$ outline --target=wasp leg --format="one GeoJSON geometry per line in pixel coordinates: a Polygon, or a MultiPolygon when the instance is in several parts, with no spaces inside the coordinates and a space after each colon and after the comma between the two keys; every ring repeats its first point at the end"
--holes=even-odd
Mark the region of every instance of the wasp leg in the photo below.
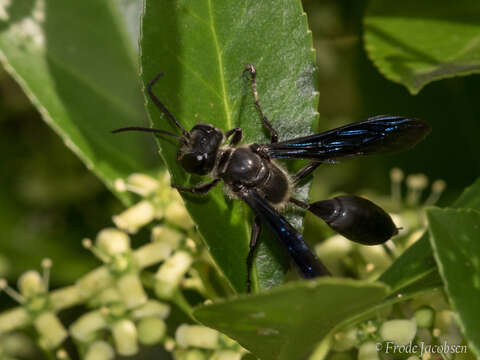
{"type": "Polygon", "coordinates": [[[240,128],[235,128],[230,130],[225,133],[226,139],[228,139],[231,135],[232,137],[230,141],[230,145],[233,146],[237,145],[241,140],[242,138],[242,129],[240,128]]]}
{"type": "Polygon", "coordinates": [[[250,81],[255,105],[259,113],[264,126],[267,128],[270,133],[271,139],[271,143],[276,143],[278,140],[278,134],[271,124],[267,117],[264,115],[259,103],[257,88],[256,83],[256,70],[254,66],[250,64],[248,64],[245,69],[243,73],[248,72],[250,75],[250,81]]]}
{"type": "Polygon", "coordinates": [[[252,270],[254,252],[256,247],[258,238],[261,230],[261,221],[259,216],[255,216],[254,221],[252,225],[251,236],[251,238],[249,246],[250,247],[249,252],[247,258],[247,292],[250,293],[251,291],[251,268],[252,270]]]}
{"type": "Polygon", "coordinates": [[[189,187],[183,187],[172,183],[171,186],[181,192],[187,192],[195,194],[199,194],[203,195],[208,193],[214,186],[216,186],[220,179],[214,179],[214,180],[208,183],[201,184],[193,187],[187,188],[189,187]]]}
{"type": "Polygon", "coordinates": [[[292,197],[288,200],[288,201],[303,209],[308,210],[310,206],[311,205],[307,203],[300,200],[296,199],[292,197]]]}
{"type": "Polygon", "coordinates": [[[312,173],[316,168],[322,164],[322,162],[316,161],[311,161],[300,170],[294,175],[293,180],[294,185],[296,185],[303,179],[312,173]]]}

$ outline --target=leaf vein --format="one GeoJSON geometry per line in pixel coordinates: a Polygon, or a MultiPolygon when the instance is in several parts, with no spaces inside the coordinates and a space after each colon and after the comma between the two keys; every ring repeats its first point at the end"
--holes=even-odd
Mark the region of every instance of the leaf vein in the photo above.
{"type": "Polygon", "coordinates": [[[208,0],[208,6],[210,21],[210,27],[212,34],[216,50],[219,69],[220,80],[222,89],[223,97],[223,103],[225,114],[227,126],[228,130],[229,129],[233,128],[232,124],[231,113],[230,107],[228,101],[224,68],[222,55],[215,27],[214,21],[212,4],[212,0],[208,0]]]}
{"type": "Polygon", "coordinates": [[[167,47],[164,48],[173,55],[185,68],[187,70],[193,74],[205,87],[207,89],[211,91],[215,96],[219,98],[219,100],[223,100],[221,94],[214,89],[208,82],[206,79],[205,79],[197,72],[180,56],[167,47]]]}

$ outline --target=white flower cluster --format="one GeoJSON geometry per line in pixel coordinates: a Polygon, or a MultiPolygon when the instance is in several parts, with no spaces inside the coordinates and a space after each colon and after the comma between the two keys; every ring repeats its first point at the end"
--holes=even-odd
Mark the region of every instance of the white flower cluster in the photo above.
{"type": "Polygon", "coordinates": [[[7,359],[8,353],[2,353],[2,336],[32,325],[38,335],[38,345],[61,360],[71,358],[62,346],[68,335],[74,339],[82,358],[89,360],[105,360],[114,359],[116,355],[131,356],[139,353],[139,344],[149,346],[162,343],[165,348],[173,353],[176,359],[200,359],[239,360],[245,350],[225,336],[211,329],[199,325],[183,324],[176,329],[168,329],[167,322],[172,304],[181,309],[189,316],[191,312],[191,306],[183,295],[183,289],[193,289],[205,298],[209,298],[198,271],[192,267],[195,261],[205,261],[202,250],[191,238],[196,236],[192,222],[178,193],[170,187],[168,175],[163,176],[158,180],[143,174],[133,174],[125,180],[118,180],[115,185],[118,191],[130,191],[141,196],[141,201],[112,218],[117,228],[107,228],[100,231],[95,240],[83,239],[83,245],[102,261],[103,265],[81,277],[73,286],[49,292],[48,283],[51,261],[47,259],[42,263],[43,275],[35,271],[28,271],[18,281],[18,292],[8,286],[5,280],[0,280],[0,288],[17,300],[21,306],[0,314],[0,354],[7,359]],[[84,303],[90,310],[79,317],[67,329],[56,315],[63,309],[84,303]],[[149,225],[152,241],[132,250],[130,235],[149,225]],[[174,338],[167,333],[175,334],[174,338]]]}
{"type": "MultiPolygon", "coordinates": [[[[428,360],[436,358],[440,354],[435,354],[436,349],[453,349],[462,355],[453,359],[468,358],[466,343],[456,322],[454,313],[449,307],[441,290],[437,290],[411,300],[399,303],[384,309],[379,319],[367,321],[353,327],[348,328],[333,335],[329,359],[360,360],[371,360],[407,358],[411,360],[428,360]]],[[[446,351],[440,356],[452,358],[451,354],[446,351]]]]}

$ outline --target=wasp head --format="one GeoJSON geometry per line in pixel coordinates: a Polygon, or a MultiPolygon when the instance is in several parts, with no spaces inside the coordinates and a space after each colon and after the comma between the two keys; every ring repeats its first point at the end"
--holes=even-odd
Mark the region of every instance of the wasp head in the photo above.
{"type": "Polygon", "coordinates": [[[185,170],[188,172],[200,175],[205,175],[212,171],[214,167],[218,151],[224,137],[223,132],[209,124],[200,123],[194,126],[188,134],[188,137],[184,137],[181,145],[177,154],[177,159],[185,170]]]}

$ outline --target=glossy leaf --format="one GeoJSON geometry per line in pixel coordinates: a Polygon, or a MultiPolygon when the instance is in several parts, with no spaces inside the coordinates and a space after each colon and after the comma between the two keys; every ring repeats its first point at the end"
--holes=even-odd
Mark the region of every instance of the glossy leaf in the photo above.
{"type": "MultiPolygon", "coordinates": [[[[129,124],[140,124],[146,121],[136,69],[135,54],[131,46],[113,3],[93,0],[78,1],[68,0],[58,2],[51,0],[21,0],[23,1],[3,2],[0,6],[0,59],[6,69],[20,85],[46,121],[62,138],[67,146],[79,156],[89,169],[94,172],[114,191],[113,183],[115,179],[124,177],[135,171],[146,171],[152,162],[152,148],[145,141],[111,135],[110,130],[129,124]]],[[[118,194],[125,200],[126,194],[118,194]]]]}
{"type": "MultiPolygon", "coordinates": [[[[254,107],[249,81],[242,73],[247,64],[254,64],[258,72],[257,80],[260,102],[266,115],[270,119],[282,138],[308,134],[317,115],[316,110],[318,98],[315,83],[314,55],[311,35],[299,1],[214,1],[210,0],[173,2],[169,1],[147,0],[143,19],[141,44],[143,81],[147,84],[159,72],[165,73],[153,90],[187,130],[199,122],[208,122],[225,131],[237,127],[243,128],[243,143],[270,141],[254,107]]],[[[197,196],[185,196],[187,206],[209,248],[213,257],[236,291],[246,291],[246,261],[252,216],[246,205],[226,197],[219,185],[208,196],[201,198],[197,196]]],[[[266,288],[283,281],[284,271],[280,257],[271,254],[279,251],[274,238],[266,242],[263,237],[257,258],[257,276],[260,288],[266,288]]],[[[168,139],[159,141],[174,182],[183,186],[208,180],[209,178],[189,177],[176,161],[177,143],[168,139]]],[[[148,107],[154,127],[179,133],[149,100],[148,107]]],[[[295,226],[301,227],[302,213],[293,218],[295,226]]]]}
{"type": "Polygon", "coordinates": [[[314,349],[315,345],[334,329],[337,325],[350,318],[361,315],[382,300],[386,295],[388,290],[384,285],[344,279],[323,278],[316,280],[291,283],[260,294],[245,296],[197,308],[194,312],[194,316],[201,322],[226,334],[237,341],[261,360],[276,359],[304,359],[314,349]]]}
{"type": "Polygon", "coordinates": [[[433,81],[446,78],[480,72],[480,23],[478,19],[480,15],[480,5],[479,1],[465,0],[439,3],[433,0],[421,1],[408,0],[399,2],[394,2],[383,0],[375,0],[370,2],[364,22],[365,36],[365,47],[370,58],[385,77],[406,86],[412,94],[416,94],[427,84],[433,81]]]}
{"type": "MultiPolygon", "coordinates": [[[[414,284],[424,281],[427,278],[431,279],[434,274],[438,272],[429,239],[429,234],[425,233],[416,243],[411,246],[389,267],[379,280],[389,285],[394,293],[406,294],[408,287],[418,288],[414,284]]],[[[477,179],[475,183],[466,189],[462,194],[454,203],[451,207],[458,208],[470,208],[480,211],[480,179],[477,179]]]]}
{"type": "Polygon", "coordinates": [[[480,295],[480,211],[468,209],[447,209],[431,208],[426,211],[429,222],[430,240],[440,272],[445,284],[445,288],[452,307],[458,315],[459,323],[472,349],[480,356],[480,324],[478,320],[478,302],[480,295]]]}

